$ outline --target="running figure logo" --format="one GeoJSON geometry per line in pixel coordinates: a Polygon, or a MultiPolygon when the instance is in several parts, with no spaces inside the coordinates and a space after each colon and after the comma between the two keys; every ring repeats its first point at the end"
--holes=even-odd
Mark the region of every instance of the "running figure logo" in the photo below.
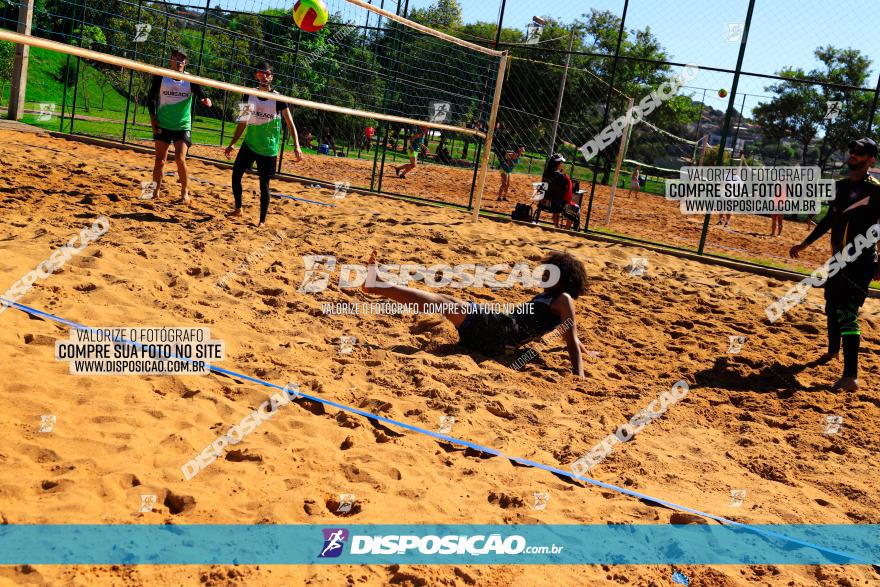
{"type": "Polygon", "coordinates": [[[534,191],[533,190],[532,199],[534,201],[538,201],[543,200],[547,190],[549,187],[549,183],[545,182],[535,182],[532,183],[534,191]]]}
{"type": "Polygon", "coordinates": [[[292,399],[294,399],[300,396],[300,387],[298,383],[292,382],[288,382],[288,383],[284,390],[292,399]]]}
{"type": "Polygon", "coordinates": [[[731,499],[728,507],[740,507],[743,503],[747,493],[747,491],[742,489],[737,490],[730,490],[731,499]]]}
{"type": "Polygon", "coordinates": [[[37,117],[37,121],[45,122],[51,120],[55,111],[56,113],[57,105],[54,103],[39,103],[40,113],[37,117]]]}
{"type": "Polygon", "coordinates": [[[826,435],[833,435],[837,434],[840,430],[843,421],[843,417],[839,415],[828,415],[824,418],[826,423],[824,433],[826,435]]]}
{"type": "Polygon", "coordinates": [[[345,335],[340,337],[338,354],[344,355],[353,353],[353,347],[357,342],[357,337],[353,336],[345,335]]]}
{"type": "Polygon", "coordinates": [[[156,495],[150,494],[141,494],[141,505],[139,511],[141,513],[145,513],[152,512],[157,500],[156,495]]]}
{"type": "Polygon", "coordinates": [[[439,417],[439,432],[443,434],[447,434],[452,431],[452,427],[456,420],[455,416],[443,415],[439,417]]]}
{"type": "Polygon", "coordinates": [[[728,354],[739,354],[743,347],[747,337],[745,336],[729,336],[729,343],[728,354]]]}
{"type": "Polygon", "coordinates": [[[322,529],[324,537],[323,547],[321,553],[317,556],[320,558],[334,558],[338,557],[342,554],[344,545],[349,536],[348,530],[339,528],[322,529]]]}
{"type": "Polygon", "coordinates": [[[304,279],[298,291],[302,292],[311,293],[321,292],[327,289],[329,283],[330,275],[329,271],[333,270],[336,264],[336,259],[334,256],[322,255],[305,255],[303,259],[305,267],[304,279]]]}
{"type": "Polygon", "coordinates": [[[544,510],[548,502],[549,502],[550,496],[548,492],[533,492],[534,501],[533,510],[544,510]]]}
{"type": "Polygon", "coordinates": [[[644,275],[648,267],[648,258],[632,257],[630,263],[627,267],[628,273],[631,276],[636,277],[640,277],[644,275]]]}
{"type": "Polygon", "coordinates": [[[527,38],[524,44],[536,44],[540,42],[544,26],[540,24],[534,22],[527,25],[527,38]]]}
{"type": "Polygon", "coordinates": [[[151,199],[155,196],[155,192],[157,185],[157,183],[153,181],[141,181],[141,195],[139,199],[143,200],[147,200],[151,199]]]}
{"type": "Polygon", "coordinates": [[[146,41],[152,29],[151,24],[147,23],[137,23],[135,36],[133,42],[137,43],[141,43],[146,41]]]}
{"type": "Polygon", "coordinates": [[[248,122],[252,116],[255,110],[255,106],[248,102],[241,102],[237,104],[237,108],[238,112],[236,118],[236,123],[248,122]]]}
{"type": "Polygon", "coordinates": [[[826,101],[827,110],[824,119],[833,121],[838,117],[842,110],[843,101],[826,101]]]}
{"type": "Polygon", "coordinates": [[[348,192],[350,188],[350,182],[334,182],[335,190],[333,196],[334,199],[344,199],[348,192]]]}
{"type": "Polygon", "coordinates": [[[41,415],[41,424],[39,430],[40,433],[50,433],[53,429],[57,419],[55,415],[41,415]]]}
{"type": "Polygon", "coordinates": [[[339,499],[339,505],[336,510],[336,513],[348,513],[351,511],[356,499],[354,494],[340,494],[339,499]]]}
{"type": "Polygon", "coordinates": [[[742,39],[745,27],[743,22],[738,22],[736,23],[727,23],[727,28],[725,37],[727,42],[732,43],[740,43],[742,39]]]}
{"type": "Polygon", "coordinates": [[[444,123],[449,121],[451,112],[451,104],[448,102],[431,102],[429,112],[429,121],[433,123],[444,123]]]}

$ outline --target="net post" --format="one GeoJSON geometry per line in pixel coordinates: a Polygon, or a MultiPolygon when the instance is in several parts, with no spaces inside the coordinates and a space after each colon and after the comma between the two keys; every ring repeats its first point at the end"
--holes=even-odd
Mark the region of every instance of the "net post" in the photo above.
{"type": "Polygon", "coordinates": [[[484,150],[482,154],[481,169],[476,201],[474,207],[473,218],[473,222],[477,222],[488,173],[488,163],[491,150],[494,133],[506,69],[508,57],[508,53],[504,52],[501,56],[497,76],[493,101],[488,124],[484,150]]]}
{"type": "MultiPolygon", "coordinates": [[[[620,173],[628,142],[631,128],[632,121],[631,117],[627,117],[627,122],[622,136],[617,158],[610,194],[608,209],[605,222],[606,226],[610,226],[614,198],[618,184],[620,173]]],[[[633,98],[628,98],[627,112],[631,112],[634,106],[634,102],[633,98]]]]}
{"type": "Polygon", "coordinates": [[[703,140],[703,144],[699,161],[698,166],[703,166],[706,152],[708,146],[709,136],[708,134],[703,136],[700,140],[703,140]]]}

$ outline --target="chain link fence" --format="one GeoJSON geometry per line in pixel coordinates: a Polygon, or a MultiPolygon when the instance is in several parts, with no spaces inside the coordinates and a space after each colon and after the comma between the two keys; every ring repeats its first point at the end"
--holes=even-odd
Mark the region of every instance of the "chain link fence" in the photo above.
{"type": "MultiPolygon", "coordinates": [[[[770,236],[770,217],[741,214],[728,219],[681,213],[678,204],[664,199],[666,180],[678,177],[680,167],[697,165],[818,166],[827,179],[846,175],[846,146],[851,139],[870,135],[877,126],[880,46],[869,21],[813,2],[736,0],[711,6],[692,0],[670,3],[606,0],[589,9],[571,0],[538,7],[520,0],[481,4],[374,0],[375,5],[466,40],[509,53],[483,209],[486,214],[509,216],[517,202],[539,207],[534,194],[551,153],[566,157],[565,172],[580,184],[578,219],[567,227],[766,265],[808,270],[823,262],[826,252],[815,248],[794,262],[786,252],[812,229],[807,215],[786,217],[781,236],[770,236]],[[691,64],[697,72],[641,121],[611,135],[588,161],[579,149],[691,64]]],[[[32,34],[154,64],[164,65],[173,47],[188,49],[191,73],[248,86],[256,60],[267,59],[275,64],[277,89],[289,95],[349,107],[426,118],[424,102],[452,104],[449,115],[457,125],[486,130],[494,82],[490,63],[441,48],[416,48],[424,41],[415,33],[402,37],[387,20],[340,2],[331,3],[331,23],[319,34],[305,33],[293,25],[289,7],[267,9],[254,0],[174,3],[143,0],[37,0],[32,34]]],[[[483,141],[455,132],[431,132],[413,177],[401,182],[391,170],[408,160],[409,128],[300,108],[295,115],[305,153],[329,159],[297,167],[282,153],[278,167],[285,174],[323,182],[348,181],[355,187],[472,208],[483,141]]],[[[149,145],[153,139],[145,105],[148,76],[34,49],[31,60],[25,121],[57,131],[149,145]]],[[[234,127],[238,95],[217,93],[210,108],[195,104],[192,154],[219,160],[234,127]]],[[[0,27],[15,29],[20,5],[8,0],[0,4],[0,27]]]]}

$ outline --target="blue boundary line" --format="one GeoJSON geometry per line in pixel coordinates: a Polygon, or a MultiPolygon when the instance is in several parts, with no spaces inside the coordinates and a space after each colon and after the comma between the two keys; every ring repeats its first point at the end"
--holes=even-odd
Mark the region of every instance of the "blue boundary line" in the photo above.
{"type": "Polygon", "coordinates": [[[309,203],[330,207],[335,207],[335,204],[318,201],[286,195],[278,193],[272,193],[271,195],[283,198],[309,203]]]}
{"type": "MultiPolygon", "coordinates": [[[[565,470],[520,457],[507,455],[498,450],[439,433],[315,396],[299,391],[294,395],[351,413],[388,424],[479,451],[501,457],[510,461],[533,467],[642,500],[646,500],[676,510],[708,518],[723,524],[734,526],[765,536],[783,540],[829,554],[869,565],[874,564],[858,556],[818,545],[761,528],[738,522],[621,487],[569,472],[565,470]]],[[[0,303],[16,308],[25,313],[67,325],[78,330],[94,331],[98,329],[82,325],[60,317],[1,297],[0,303]]],[[[211,371],[225,375],[242,379],[267,387],[287,392],[287,388],[253,377],[211,365],[211,371]]],[[[118,341],[136,344],[130,341],[118,341]]]]}

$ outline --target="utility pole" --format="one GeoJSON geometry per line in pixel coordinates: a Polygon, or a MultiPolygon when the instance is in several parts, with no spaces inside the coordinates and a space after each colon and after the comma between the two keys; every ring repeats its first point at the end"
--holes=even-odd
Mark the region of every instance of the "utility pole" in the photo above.
{"type": "Polygon", "coordinates": [[[566,85],[568,72],[570,63],[576,26],[573,24],[570,36],[569,45],[562,77],[560,87],[556,108],[551,139],[549,146],[548,157],[552,155],[555,151],[559,123],[566,85]]]}

